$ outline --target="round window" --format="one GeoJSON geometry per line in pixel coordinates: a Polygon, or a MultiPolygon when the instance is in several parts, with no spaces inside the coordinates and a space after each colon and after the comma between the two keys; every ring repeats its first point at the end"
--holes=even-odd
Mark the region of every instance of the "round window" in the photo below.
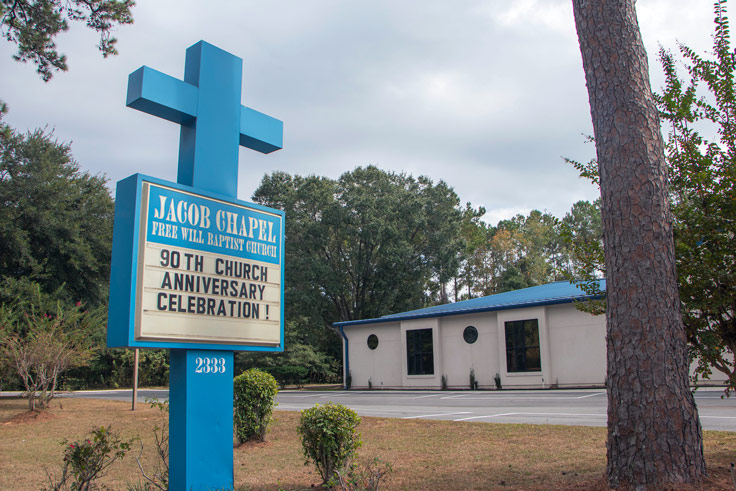
{"type": "Polygon", "coordinates": [[[378,339],[376,335],[372,334],[368,336],[367,343],[369,349],[374,350],[377,348],[378,344],[378,339]]]}
{"type": "Polygon", "coordinates": [[[469,344],[471,344],[475,343],[478,337],[478,333],[477,329],[473,326],[468,326],[464,329],[463,333],[463,337],[465,341],[469,344]]]}

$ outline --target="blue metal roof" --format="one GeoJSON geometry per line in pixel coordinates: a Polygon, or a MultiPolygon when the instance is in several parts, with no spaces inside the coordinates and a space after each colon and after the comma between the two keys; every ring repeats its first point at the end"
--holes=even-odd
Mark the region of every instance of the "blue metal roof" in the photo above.
{"type": "MultiPolygon", "coordinates": [[[[404,320],[464,314],[557,304],[568,303],[594,298],[580,289],[578,285],[564,280],[543,285],[447,304],[411,311],[383,316],[379,318],[339,322],[334,323],[335,326],[344,327],[356,325],[399,321],[404,320]]],[[[605,279],[600,279],[599,284],[601,290],[605,291],[606,286],[605,279]]]]}

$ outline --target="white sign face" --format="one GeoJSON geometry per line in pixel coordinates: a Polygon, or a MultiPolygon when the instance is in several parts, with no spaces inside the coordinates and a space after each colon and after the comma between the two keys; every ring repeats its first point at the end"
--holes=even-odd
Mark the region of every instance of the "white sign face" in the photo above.
{"type": "Polygon", "coordinates": [[[138,273],[136,297],[135,339],[143,341],[177,341],[262,346],[277,346],[281,344],[283,248],[283,216],[260,209],[187,192],[144,181],[142,189],[138,273]]]}

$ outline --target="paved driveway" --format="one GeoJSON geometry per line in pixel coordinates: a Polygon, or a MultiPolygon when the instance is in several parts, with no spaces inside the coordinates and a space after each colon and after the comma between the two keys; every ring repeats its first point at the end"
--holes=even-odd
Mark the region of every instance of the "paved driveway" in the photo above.
{"type": "MultiPolygon", "coordinates": [[[[600,426],[606,426],[607,395],[604,390],[576,390],[504,391],[309,391],[283,390],[277,396],[277,410],[300,410],[330,401],[343,404],[354,409],[359,415],[411,419],[430,419],[477,422],[548,424],[600,426]]],[[[722,399],[723,390],[719,388],[697,390],[695,397],[703,427],[710,430],[736,431],[736,397],[722,399]]],[[[81,391],[65,396],[113,399],[131,401],[131,390],[112,391],[81,391]]],[[[157,398],[162,400],[168,398],[168,390],[139,390],[139,399],[142,403],[147,398],[157,398]]]]}

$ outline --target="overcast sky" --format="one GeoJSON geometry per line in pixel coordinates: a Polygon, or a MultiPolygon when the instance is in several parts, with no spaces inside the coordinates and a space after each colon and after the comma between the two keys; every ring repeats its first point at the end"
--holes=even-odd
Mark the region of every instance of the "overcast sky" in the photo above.
{"type": "MultiPolygon", "coordinates": [[[[186,48],[202,39],[244,59],[243,104],[284,121],[284,149],[266,156],[240,147],[239,198],[249,200],[264,174],[279,170],[294,174],[335,177],[360,165],[374,164],[387,170],[442,179],[454,188],[462,201],[485,207],[489,223],[537,208],[561,217],[577,199],[595,199],[598,191],[561,160],[563,156],[585,161],[594,156],[594,147],[584,144],[582,134],[593,133],[587,95],[570,0],[389,0],[355,1],[322,0],[254,1],[139,0],[134,12],[135,24],[117,29],[119,55],[104,60],[96,49],[97,35],[79,24],[57,38],[58,49],[68,56],[69,72],[56,74],[48,84],[41,81],[33,66],[12,61],[13,45],[0,40],[0,98],[11,107],[5,121],[22,131],[48,126],[61,141],[71,141],[74,155],[84,170],[107,175],[111,184],[136,172],[176,181],[179,125],[124,107],[128,74],[144,65],[182,79],[186,48]]],[[[711,48],[712,0],[638,0],[639,21],[649,58],[653,89],[659,90],[663,79],[656,57],[658,44],[675,49],[678,40],[702,52],[711,48]]]]}

